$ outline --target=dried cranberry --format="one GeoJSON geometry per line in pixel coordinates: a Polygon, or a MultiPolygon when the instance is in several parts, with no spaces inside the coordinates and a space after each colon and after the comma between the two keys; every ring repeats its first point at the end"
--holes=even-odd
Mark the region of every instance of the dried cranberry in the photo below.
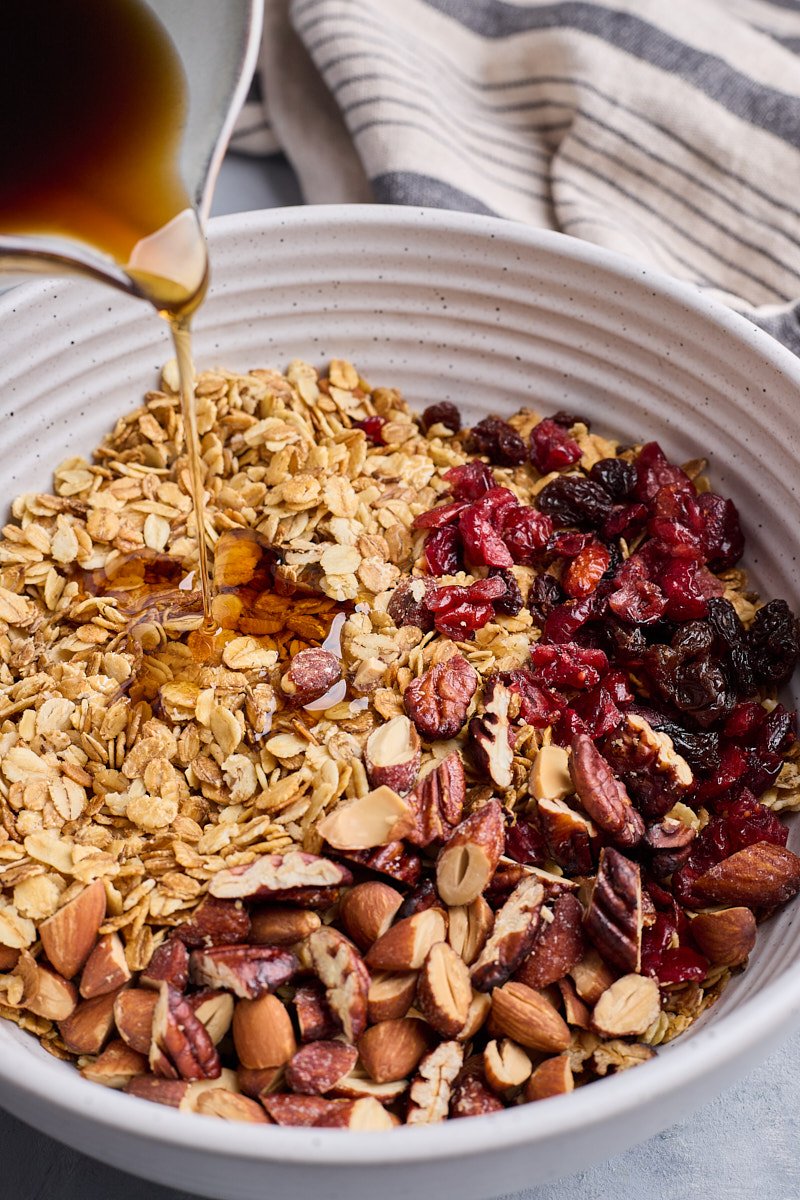
{"type": "Polygon", "coordinates": [[[709,960],[688,946],[679,946],[661,951],[653,960],[649,960],[647,973],[656,977],[662,986],[693,982],[701,982],[709,972],[709,960]]]}
{"type": "Polygon", "coordinates": [[[495,486],[495,478],[489,466],[477,458],[463,465],[451,468],[442,476],[448,483],[453,496],[458,500],[475,501],[491,488],[495,486]]]}
{"type": "Polygon", "coordinates": [[[543,686],[535,678],[533,672],[527,669],[517,669],[507,672],[503,672],[487,680],[487,687],[492,678],[497,678],[521,698],[520,716],[525,723],[542,729],[553,724],[565,702],[558,694],[543,686]]]}
{"type": "Polygon", "coordinates": [[[653,441],[643,446],[636,460],[637,477],[634,492],[636,499],[646,503],[652,500],[663,486],[677,485],[691,492],[695,490],[691,481],[681,468],[670,463],[657,443],[653,441]]]}
{"type": "Polygon", "coordinates": [[[583,695],[575,698],[570,705],[583,722],[591,737],[598,738],[610,733],[622,721],[622,714],[609,690],[603,685],[598,685],[583,695]]]}
{"type": "Polygon", "coordinates": [[[453,403],[445,401],[427,407],[423,412],[420,421],[423,431],[426,435],[433,425],[442,425],[454,434],[459,432],[461,428],[461,417],[458,409],[453,403]]]}
{"type": "Polygon", "coordinates": [[[425,539],[424,549],[427,566],[430,573],[435,576],[450,575],[456,574],[462,569],[462,542],[460,532],[456,526],[447,526],[443,528],[432,530],[425,539]]]}
{"type": "Polygon", "coordinates": [[[571,559],[576,557],[595,541],[590,533],[581,533],[569,530],[554,533],[549,540],[547,548],[549,555],[571,559]]]}
{"type": "Polygon", "coordinates": [[[615,505],[611,510],[609,516],[605,519],[600,527],[600,531],[604,540],[609,541],[623,536],[630,539],[643,528],[648,516],[648,511],[645,505],[637,503],[629,505],[615,505]]]}
{"type": "Polygon", "coordinates": [[[471,429],[469,437],[469,449],[473,452],[487,457],[491,463],[503,466],[517,466],[525,462],[527,458],[526,447],[520,435],[505,421],[495,416],[486,417],[471,429]]]}
{"type": "Polygon", "coordinates": [[[766,711],[758,701],[747,701],[738,703],[727,719],[724,728],[724,732],[727,736],[750,744],[750,739],[764,723],[766,716],[766,711]]]}
{"type": "Polygon", "coordinates": [[[582,452],[577,442],[566,432],[564,428],[552,419],[544,419],[530,433],[530,458],[536,469],[543,475],[566,468],[580,460],[582,452]]]}
{"type": "Polygon", "coordinates": [[[528,607],[536,621],[542,624],[551,610],[563,601],[564,595],[559,583],[551,574],[541,573],[534,578],[528,594],[528,607]]]}
{"type": "Polygon", "coordinates": [[[537,498],[538,508],[563,524],[584,529],[598,528],[610,514],[612,507],[611,499],[605,489],[597,483],[580,475],[566,475],[553,480],[542,489],[537,498]]]}
{"type": "Polygon", "coordinates": [[[426,597],[425,604],[434,615],[435,628],[441,633],[456,640],[471,640],[476,630],[483,627],[494,615],[493,601],[506,594],[506,584],[502,579],[496,577],[477,581],[468,587],[446,586],[433,589],[426,597]]]}
{"type": "Polygon", "coordinates": [[[790,711],[786,710],[783,705],[779,704],[768,714],[760,731],[757,746],[778,753],[784,753],[796,741],[797,723],[797,715],[794,710],[790,711]]]}
{"type": "Polygon", "coordinates": [[[573,707],[569,706],[561,711],[553,727],[553,738],[558,745],[568,748],[577,734],[588,734],[589,730],[584,720],[573,707]]]}
{"type": "Polygon", "coordinates": [[[384,445],[382,429],[386,422],[384,418],[376,415],[354,422],[355,427],[361,429],[369,441],[375,445],[384,445]]]}
{"type": "Polygon", "coordinates": [[[726,793],[737,784],[743,781],[750,765],[748,755],[745,749],[733,743],[727,743],[722,746],[718,764],[714,770],[703,782],[698,791],[698,802],[702,803],[710,801],[726,793]]]}
{"type": "Polygon", "coordinates": [[[707,601],[712,596],[721,594],[723,590],[722,584],[702,566],[692,559],[671,559],[662,572],[659,582],[667,602],[665,613],[668,618],[678,621],[691,620],[704,617],[707,612],[707,601]]]}
{"type": "Polygon", "coordinates": [[[460,514],[469,507],[466,503],[457,501],[435,507],[414,517],[413,528],[429,528],[438,529],[454,523],[458,520],[460,514]]]}
{"type": "Polygon", "coordinates": [[[544,838],[537,824],[528,820],[520,820],[506,830],[505,841],[505,854],[516,862],[531,865],[542,866],[548,857],[544,838]]]}
{"type": "Polygon", "coordinates": [[[657,585],[647,580],[630,577],[615,591],[608,596],[608,607],[621,619],[633,624],[646,625],[660,620],[666,609],[667,603],[663,594],[657,585]]]}
{"type": "Polygon", "coordinates": [[[531,665],[538,678],[547,685],[580,689],[586,689],[594,687],[608,670],[609,666],[607,657],[602,650],[583,647],[573,643],[556,645],[539,643],[531,644],[530,651],[531,665]]]}
{"type": "Polygon", "coordinates": [[[490,572],[490,578],[498,577],[506,584],[506,593],[494,601],[495,612],[502,615],[513,616],[517,615],[523,607],[523,597],[515,576],[512,571],[504,569],[497,569],[490,572]]]}
{"type": "Polygon", "coordinates": [[[610,553],[607,547],[598,542],[593,542],[580,551],[578,555],[572,560],[562,576],[562,586],[567,596],[573,599],[585,598],[594,591],[610,565],[610,553]]]}
{"type": "Polygon", "coordinates": [[[588,622],[599,618],[603,613],[606,606],[605,596],[597,589],[594,593],[583,599],[568,601],[551,610],[545,621],[543,632],[543,640],[557,644],[573,641],[575,633],[588,622]]]}
{"type": "Polygon", "coordinates": [[[604,675],[603,681],[603,685],[608,691],[615,703],[622,705],[629,705],[633,700],[633,694],[630,689],[626,675],[621,670],[613,670],[604,675]]]}
{"type": "Polygon", "coordinates": [[[466,560],[474,566],[511,567],[514,561],[501,535],[504,517],[518,506],[516,499],[509,489],[497,487],[491,489],[461,513],[459,524],[466,560]]]}
{"type": "Polygon", "coordinates": [[[478,604],[471,604],[465,601],[451,606],[435,615],[435,628],[443,635],[457,641],[471,641],[476,631],[488,623],[494,617],[494,608],[490,603],[478,604]]]}
{"type": "Polygon", "coordinates": [[[752,652],[755,669],[759,678],[769,684],[779,685],[785,683],[793,673],[800,653],[800,625],[784,599],[774,599],[759,609],[748,632],[748,641],[752,652]]]}
{"type": "Polygon", "coordinates": [[[637,479],[637,471],[635,465],[623,459],[617,458],[606,458],[600,460],[593,465],[589,473],[589,479],[598,484],[615,500],[619,501],[628,497],[635,486],[637,479]]]}
{"type": "Polygon", "coordinates": [[[501,533],[503,540],[515,563],[522,565],[531,565],[547,545],[553,531],[553,523],[550,517],[531,507],[508,508],[504,513],[501,533]]]}
{"type": "Polygon", "coordinates": [[[744,553],[744,538],[741,528],[738,512],[733,502],[714,493],[706,493],[699,496],[697,502],[704,520],[703,539],[706,560],[713,571],[724,571],[735,565],[744,553]]]}
{"type": "Polygon", "coordinates": [[[655,517],[648,522],[648,532],[656,541],[665,554],[677,558],[684,558],[702,561],[704,557],[703,547],[700,537],[683,524],[671,518],[655,517]]]}

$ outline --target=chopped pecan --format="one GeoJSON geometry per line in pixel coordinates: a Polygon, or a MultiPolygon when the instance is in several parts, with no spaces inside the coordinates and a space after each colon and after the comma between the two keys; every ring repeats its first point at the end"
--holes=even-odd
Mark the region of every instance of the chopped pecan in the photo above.
{"type": "Polygon", "coordinates": [[[597,874],[585,920],[585,930],[601,954],[607,961],[625,971],[639,972],[641,965],[642,919],[642,893],[639,867],[612,847],[606,847],[601,853],[597,874]]]}
{"type": "Polygon", "coordinates": [[[110,1037],[114,1028],[114,1006],[116,997],[114,993],[105,993],[78,1004],[69,1016],[59,1022],[59,1032],[64,1043],[74,1054],[98,1054],[110,1037]]]}
{"type": "Polygon", "coordinates": [[[171,1077],[171,1072],[164,1069],[162,1055],[180,1078],[186,1080],[217,1079],[221,1074],[220,1058],[206,1028],[196,1016],[189,1002],[167,982],[159,984],[159,995],[154,1012],[152,1026],[151,1066],[156,1074],[171,1077]]]}
{"type": "Polygon", "coordinates": [[[292,998],[292,1004],[295,1010],[301,1042],[331,1039],[338,1031],[338,1025],[328,1005],[324,989],[318,981],[314,980],[297,987],[292,998]]]}
{"type": "Polygon", "coordinates": [[[414,827],[404,835],[407,841],[424,848],[434,842],[446,840],[451,834],[462,818],[465,795],[465,779],[462,759],[458,751],[454,750],[431,771],[420,780],[407,798],[414,812],[414,827]]]}
{"type": "Polygon", "coordinates": [[[497,787],[507,790],[512,784],[512,765],[513,755],[509,739],[510,726],[509,711],[512,693],[509,688],[495,678],[487,686],[484,692],[484,710],[482,714],[471,719],[469,725],[469,734],[473,756],[479,768],[488,774],[497,787]]]}
{"type": "Polygon", "coordinates": [[[420,740],[416,729],[406,715],[398,715],[375,729],[368,738],[365,749],[365,767],[370,785],[375,788],[385,785],[402,795],[410,791],[416,780],[419,770],[421,757],[420,740]]]}
{"type": "Polygon", "coordinates": [[[504,849],[505,835],[503,811],[498,800],[492,800],[464,820],[455,830],[439,854],[436,870],[438,892],[448,905],[469,904],[483,892],[491,880],[504,849]]]}
{"type": "Polygon", "coordinates": [[[350,862],[387,876],[399,882],[412,887],[418,883],[422,870],[421,859],[415,851],[409,849],[403,841],[393,841],[384,846],[370,850],[341,852],[341,856],[350,862]]]}
{"type": "Polygon", "coordinates": [[[324,927],[309,935],[307,944],[311,967],[326,990],[326,998],[330,1011],[339,1022],[346,1039],[354,1043],[366,1027],[367,1013],[367,1000],[370,983],[369,973],[361,957],[353,945],[342,936],[331,929],[324,927]]]}
{"type": "Polygon", "coordinates": [[[447,942],[438,942],[431,947],[421,967],[417,985],[417,1006],[430,1025],[444,1038],[456,1037],[462,1028],[466,1019],[472,996],[469,973],[465,963],[447,942]]]}
{"type": "Polygon", "coordinates": [[[496,915],[493,930],[483,950],[471,970],[472,985],[477,991],[488,992],[506,982],[529,952],[537,935],[540,911],[544,897],[544,889],[534,877],[527,877],[520,882],[496,915]]]}
{"type": "Polygon", "coordinates": [[[242,943],[248,940],[250,929],[250,919],[248,913],[238,901],[216,899],[213,895],[207,897],[194,912],[189,920],[178,925],[175,930],[175,935],[190,949],[242,943]]]}
{"type": "Polygon", "coordinates": [[[486,1081],[480,1057],[476,1056],[467,1061],[454,1082],[451,1093],[449,1113],[451,1118],[459,1118],[483,1115],[492,1112],[502,1111],[505,1107],[502,1102],[492,1091],[486,1081]]]}
{"type": "Polygon", "coordinates": [[[597,834],[592,822],[568,806],[562,799],[540,799],[538,803],[538,814],[549,854],[558,865],[571,874],[588,874],[593,867],[591,841],[597,834]]]}
{"type": "Polygon", "coordinates": [[[110,1042],[98,1057],[81,1068],[81,1073],[84,1078],[114,1089],[122,1089],[135,1077],[147,1075],[148,1069],[147,1057],[133,1050],[120,1038],[110,1042]]]}
{"type": "Polygon", "coordinates": [[[571,748],[570,769],[575,788],[582,805],[593,821],[619,845],[627,847],[635,845],[640,841],[644,832],[644,823],[639,813],[634,809],[624,785],[615,778],[608,763],[599,752],[587,734],[577,734],[573,739],[571,748]]]}
{"type": "Polygon", "coordinates": [[[324,892],[352,883],[352,876],[346,867],[329,859],[294,850],[284,854],[264,855],[247,865],[217,872],[212,879],[209,888],[211,895],[218,898],[255,899],[303,903],[309,893],[324,892]]]}
{"type": "Polygon", "coordinates": [[[444,1041],[422,1059],[416,1076],[410,1088],[407,1124],[426,1124],[444,1120],[448,1113],[453,1085],[463,1063],[463,1046],[455,1041],[444,1041]]]}
{"type": "Polygon", "coordinates": [[[189,971],[189,954],[183,941],[176,938],[165,942],[155,950],[148,965],[139,977],[139,983],[144,986],[159,988],[161,982],[168,982],[180,993],[187,987],[189,971]]]}
{"type": "Polygon", "coordinates": [[[285,1081],[293,1092],[312,1095],[322,1095],[332,1090],[355,1066],[358,1056],[355,1046],[345,1044],[339,1041],[329,1041],[317,1040],[303,1045],[294,1055],[286,1066],[285,1081]]]}
{"type": "Polygon", "coordinates": [[[770,909],[784,903],[800,891],[800,857],[784,847],[767,842],[757,842],[735,853],[709,869],[695,881],[694,888],[697,895],[710,902],[731,905],[745,906],[758,910],[770,909]]]}
{"type": "Polygon", "coordinates": [[[298,963],[297,957],[285,948],[266,946],[236,946],[217,946],[206,950],[194,950],[190,957],[190,971],[192,982],[202,986],[227,990],[240,998],[254,999],[274,990],[291,979],[297,969],[298,963]]]}
{"type": "Polygon", "coordinates": [[[555,901],[550,922],[542,920],[539,925],[537,938],[529,955],[518,967],[514,977],[532,988],[544,988],[563,978],[582,958],[585,950],[585,943],[582,929],[584,914],[582,905],[575,895],[564,894],[555,901]]]}
{"type": "Polygon", "coordinates": [[[642,716],[628,712],[613,732],[604,739],[603,751],[614,772],[621,777],[644,814],[651,818],[661,817],[690,791],[694,785],[694,778],[688,763],[675,749],[671,738],[665,733],[655,731],[642,716]]]}
{"type": "Polygon", "coordinates": [[[469,707],[478,685],[478,676],[475,670],[459,652],[446,661],[434,664],[420,677],[412,681],[405,690],[403,699],[406,711],[422,737],[430,741],[440,740],[455,737],[464,725],[469,707]]]}
{"type": "Polygon", "coordinates": [[[686,861],[691,852],[691,846],[696,834],[694,829],[676,818],[665,816],[659,822],[649,825],[645,834],[645,843],[653,852],[650,864],[654,875],[661,877],[669,875],[686,861]]]}
{"type": "Polygon", "coordinates": [[[595,1048],[592,1055],[592,1061],[596,1074],[603,1077],[610,1071],[614,1073],[625,1070],[650,1060],[655,1056],[655,1052],[651,1046],[640,1043],[634,1043],[618,1039],[600,1042],[595,1048]]]}
{"type": "Polygon", "coordinates": [[[400,920],[431,907],[442,907],[434,882],[431,878],[426,878],[413,889],[406,897],[397,913],[397,919],[400,920]]]}

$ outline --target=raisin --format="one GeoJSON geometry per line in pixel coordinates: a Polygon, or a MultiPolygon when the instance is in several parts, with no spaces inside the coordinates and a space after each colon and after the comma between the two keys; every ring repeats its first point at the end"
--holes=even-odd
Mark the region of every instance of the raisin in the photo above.
{"type": "Polygon", "coordinates": [[[483,455],[489,459],[491,463],[502,466],[517,466],[525,462],[527,458],[526,448],[522,439],[509,423],[495,416],[490,416],[479,422],[470,432],[468,445],[471,452],[483,455]]]}
{"type": "Polygon", "coordinates": [[[444,478],[447,482],[455,499],[473,502],[478,499],[486,492],[495,486],[495,477],[489,466],[477,458],[463,465],[451,468],[444,474],[444,478]]]}
{"type": "Polygon", "coordinates": [[[572,465],[580,460],[582,452],[577,442],[565,432],[564,428],[552,419],[544,419],[530,433],[530,460],[539,472],[544,475],[572,465]]]}
{"type": "Polygon", "coordinates": [[[615,500],[620,501],[626,499],[632,492],[637,480],[637,470],[633,464],[618,458],[606,458],[600,460],[593,465],[589,473],[589,479],[598,484],[615,500]]]}
{"type": "Polygon", "coordinates": [[[534,578],[528,593],[528,607],[536,621],[542,624],[551,610],[564,600],[564,593],[558,581],[551,574],[541,573],[534,578]]]}
{"type": "Polygon", "coordinates": [[[666,700],[679,711],[690,714],[702,727],[707,728],[721,718],[727,717],[734,707],[735,697],[723,667],[708,654],[686,660],[677,652],[667,647],[657,646],[651,648],[645,657],[655,683],[666,700]]]}
{"type": "Polygon", "coordinates": [[[800,654],[800,628],[797,620],[784,599],[774,599],[759,609],[748,632],[748,640],[758,678],[769,684],[783,684],[791,677],[800,654]]]}
{"type": "Polygon", "coordinates": [[[563,410],[559,410],[549,418],[556,424],[566,429],[570,429],[577,424],[581,423],[585,425],[588,430],[591,424],[584,418],[563,410]]]}
{"type": "Polygon", "coordinates": [[[496,569],[489,572],[489,578],[500,578],[506,584],[506,593],[497,598],[494,602],[495,612],[502,615],[513,616],[517,615],[524,606],[522,594],[515,576],[512,571],[505,569],[496,569]]]}
{"type": "Polygon", "coordinates": [[[716,768],[720,759],[720,736],[717,732],[688,730],[672,716],[649,706],[638,704],[632,706],[630,711],[644,718],[654,730],[667,734],[671,739],[676,750],[690,765],[694,770],[708,771],[716,768]]]}
{"type": "Polygon", "coordinates": [[[568,475],[553,480],[542,489],[537,499],[538,509],[564,524],[583,529],[593,529],[602,524],[611,512],[612,502],[607,492],[597,483],[580,475],[568,475]]]}
{"type": "Polygon", "coordinates": [[[422,578],[405,578],[397,585],[387,605],[387,612],[398,629],[404,626],[415,626],[424,632],[430,631],[433,627],[433,617],[425,602],[427,596],[433,589],[433,580],[422,578]]]}
{"type": "Polygon", "coordinates": [[[752,695],[756,689],[755,670],[751,652],[744,626],[730,601],[721,597],[712,597],[708,602],[708,622],[716,635],[721,649],[727,660],[730,677],[740,697],[745,697],[752,695]]]}
{"type": "Polygon", "coordinates": [[[435,425],[442,425],[454,434],[459,432],[461,428],[461,417],[458,409],[452,402],[444,401],[427,407],[423,412],[420,421],[423,432],[427,434],[430,428],[435,425]]]}

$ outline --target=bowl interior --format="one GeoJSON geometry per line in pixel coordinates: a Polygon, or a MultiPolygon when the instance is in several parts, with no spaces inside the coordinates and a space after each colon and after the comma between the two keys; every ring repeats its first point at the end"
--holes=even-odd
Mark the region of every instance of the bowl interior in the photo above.
{"type": "MultiPolygon", "coordinates": [[[[195,355],[198,367],[282,367],[297,356],[321,365],[331,357],[350,358],[373,383],[400,387],[415,407],[450,398],[472,419],[529,405],[543,414],[566,407],[628,442],[656,439],[680,461],[708,454],[715,488],[736,500],[750,544],[745,561],[761,593],[785,597],[796,606],[799,426],[794,411],[800,374],[796,360],[754,326],[633,263],[569,239],[487,219],[411,210],[302,209],[231,217],[212,222],[213,290],[197,322],[195,355]]],[[[135,407],[171,351],[164,327],[138,303],[82,281],[31,284],[0,299],[5,356],[0,371],[4,437],[0,458],[0,493],[6,502],[20,492],[49,488],[53,466],[71,455],[87,455],[119,415],[135,407]]],[[[653,1089],[668,1057],[681,1056],[687,1078],[703,1068],[701,1051],[710,1035],[722,1036],[758,992],[763,1019],[785,1020],[785,993],[799,976],[800,927],[790,907],[762,928],[750,968],[730,985],[711,1015],[643,1071],[653,1089]]],[[[57,1075],[64,1094],[101,1112],[94,1085],[86,1084],[7,1022],[0,1022],[0,1077],[31,1063],[26,1086],[37,1087],[57,1075]]],[[[611,1084],[635,1102],[638,1071],[611,1084]]],[[[562,1105],[565,1120],[583,1104],[579,1092],[562,1105]]],[[[458,1134],[443,1128],[437,1135],[445,1148],[458,1134]]],[[[109,1112],[132,1101],[112,1095],[109,1112]]],[[[214,1139],[206,1122],[202,1137],[214,1139]]],[[[789,844],[800,842],[794,827],[789,844]]]]}

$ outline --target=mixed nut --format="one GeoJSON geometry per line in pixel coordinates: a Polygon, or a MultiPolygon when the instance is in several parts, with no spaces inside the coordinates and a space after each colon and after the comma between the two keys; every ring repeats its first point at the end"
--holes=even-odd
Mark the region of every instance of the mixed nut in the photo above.
{"type": "Polygon", "coordinates": [[[800,654],[798,622],[782,599],[760,605],[737,566],[745,545],[734,505],[709,489],[702,462],[674,466],[655,443],[622,449],[573,415],[488,417],[468,431],[449,401],[414,416],[393,389],[371,389],[350,364],[334,362],[326,378],[298,363],[284,375],[206,373],[198,382],[216,589],[214,635],[199,630],[190,585],[193,533],[174,378],[116,427],[91,465],[74,459],[56,472],[56,495],[20,497],[0,546],[0,1010],[92,1080],[144,1099],[231,1121],[375,1130],[489,1113],[556,1095],[646,1060],[705,1011],[754,948],[758,924],[800,891],[800,863],[775,812],[800,808],[796,718],[777,699],[800,654]]]}

